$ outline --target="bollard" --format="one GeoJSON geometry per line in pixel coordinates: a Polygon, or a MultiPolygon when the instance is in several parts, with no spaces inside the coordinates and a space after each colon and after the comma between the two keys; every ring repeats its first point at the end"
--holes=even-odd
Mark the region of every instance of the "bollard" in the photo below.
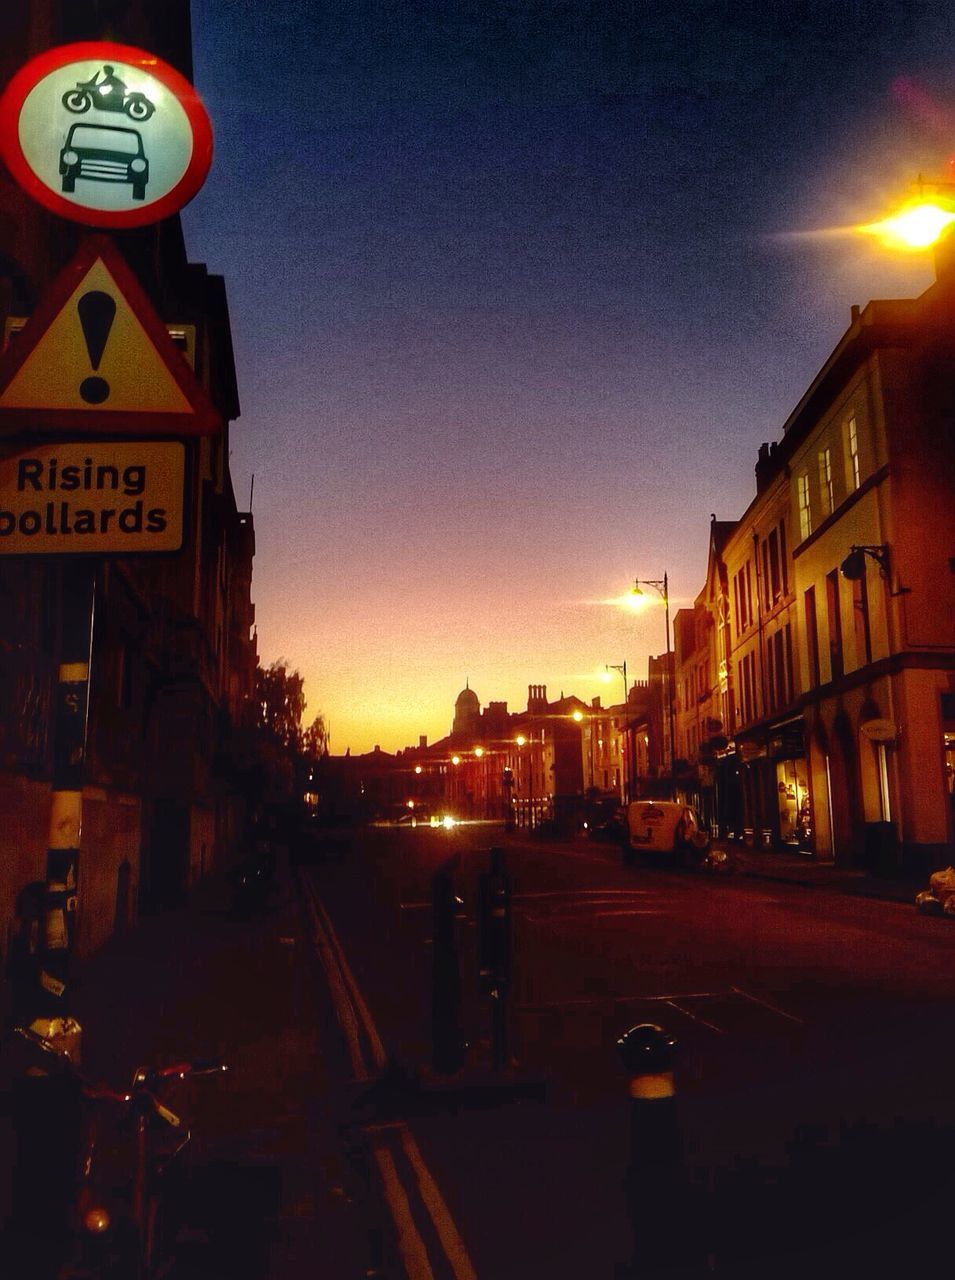
{"type": "Polygon", "coordinates": [[[455,893],[453,874],[455,860],[451,859],[434,874],[432,882],[432,939],[433,943],[432,990],[432,1067],[436,1074],[449,1075],[459,1071],[464,1062],[467,1045],[461,1025],[461,980],[455,933],[455,918],[461,901],[455,893]]]}
{"type": "Polygon", "coordinates": [[[480,988],[491,999],[492,1023],[492,1066],[495,1071],[503,1068],[507,1060],[507,1028],[506,1001],[511,979],[511,894],[510,881],[504,870],[503,850],[497,846],[490,850],[490,870],[478,878],[479,952],[478,956],[480,988]]]}
{"type": "Polygon", "coordinates": [[[629,1160],[624,1184],[633,1234],[633,1261],[628,1274],[633,1277],[659,1277],[685,1274],[689,1253],[682,1243],[692,1236],[694,1223],[689,1222],[687,1184],[677,1112],[674,1072],[675,1041],[658,1025],[646,1023],[631,1028],[616,1043],[630,1080],[630,1115],[629,1160]]]}

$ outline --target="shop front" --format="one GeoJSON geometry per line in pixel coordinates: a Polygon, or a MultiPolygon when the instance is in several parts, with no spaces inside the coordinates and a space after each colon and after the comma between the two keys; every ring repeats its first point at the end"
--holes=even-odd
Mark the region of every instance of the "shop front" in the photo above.
{"type": "Polygon", "coordinates": [[[768,744],[768,755],[773,768],[772,780],[775,787],[776,811],[774,816],[775,834],[782,849],[809,855],[813,853],[813,823],[811,797],[809,786],[809,767],[805,744],[804,723],[801,718],[770,729],[768,744]]]}

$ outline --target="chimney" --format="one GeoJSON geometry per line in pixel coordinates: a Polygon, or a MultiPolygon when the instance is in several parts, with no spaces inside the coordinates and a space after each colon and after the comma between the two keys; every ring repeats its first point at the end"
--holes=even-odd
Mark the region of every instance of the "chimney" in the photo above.
{"type": "Polygon", "coordinates": [[[424,750],[427,748],[427,734],[423,734],[419,736],[419,749],[424,750]]]}
{"type": "Polygon", "coordinates": [[[527,708],[528,712],[539,712],[545,709],[547,704],[546,685],[529,685],[528,690],[528,703],[527,708]]]}
{"type": "Polygon", "coordinates": [[[779,450],[777,442],[770,444],[764,442],[760,445],[755,470],[757,494],[761,493],[777,473],[779,468],[779,450]]]}

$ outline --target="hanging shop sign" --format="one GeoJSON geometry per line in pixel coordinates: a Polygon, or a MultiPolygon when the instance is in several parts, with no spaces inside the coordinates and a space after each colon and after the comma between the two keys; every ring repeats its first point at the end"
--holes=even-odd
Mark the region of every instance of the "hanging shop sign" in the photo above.
{"type": "Polygon", "coordinates": [[[869,740],[873,742],[888,743],[894,742],[897,736],[896,726],[893,721],[882,718],[875,718],[863,722],[860,726],[860,733],[869,740]]]}
{"type": "Polygon", "coordinates": [[[33,199],[56,215],[91,226],[115,229],[147,225],[169,217],[189,201],[202,186],[211,165],[213,145],[210,120],[194,88],[179,72],[153,55],[135,47],[102,41],[64,45],[45,51],[21,67],[0,97],[0,153],[14,179],[33,199]]]}
{"type": "Polygon", "coordinates": [[[62,430],[121,435],[168,434],[189,436],[213,433],[221,428],[221,419],[210,398],[171,337],[130,268],[107,235],[89,235],[70,264],[53,283],[0,362],[0,431],[6,428],[37,432],[62,430]]]}
{"type": "Polygon", "coordinates": [[[0,555],[134,554],[179,551],[183,544],[186,456],[185,444],[175,441],[95,442],[46,444],[0,459],[0,555]]]}

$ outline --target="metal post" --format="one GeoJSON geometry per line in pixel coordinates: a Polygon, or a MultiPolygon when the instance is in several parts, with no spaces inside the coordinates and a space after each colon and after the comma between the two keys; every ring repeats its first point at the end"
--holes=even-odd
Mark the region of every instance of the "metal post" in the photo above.
{"type": "Polygon", "coordinates": [[[455,860],[451,859],[434,874],[432,882],[432,961],[432,1067],[436,1074],[450,1075],[460,1070],[464,1062],[467,1045],[461,1025],[461,990],[460,969],[455,936],[455,920],[458,908],[462,903],[455,893],[453,875],[455,860]]]}
{"type": "Polygon", "coordinates": [[[94,564],[70,564],[64,569],[62,599],[62,644],[55,701],[53,770],[39,982],[34,1028],[49,1038],[64,1031],[61,1027],[49,1025],[50,1020],[66,1019],[70,1012],[69,968],[74,944],[82,819],[82,791],[85,778],[86,748],[95,582],[94,564]]]}
{"type": "MultiPolygon", "coordinates": [[[[74,945],[89,692],[95,575],[93,564],[79,563],[65,567],[62,582],[62,638],[53,727],[53,774],[45,883],[42,887],[39,952],[32,989],[23,995],[24,1023],[76,1063],[80,1055],[81,1027],[70,1015],[70,964],[74,945]]],[[[14,1248],[20,1254],[21,1275],[46,1274],[29,1269],[44,1266],[49,1254],[55,1256],[66,1229],[79,1130],[80,1100],[76,1077],[61,1069],[51,1071],[45,1062],[31,1062],[14,1086],[15,1165],[13,1178],[14,1248]]]]}
{"type": "Polygon", "coordinates": [[[674,1274],[686,1263],[686,1251],[680,1243],[693,1233],[696,1224],[688,1220],[685,1170],[677,1113],[673,1070],[675,1042],[660,1026],[648,1023],[632,1027],[616,1043],[629,1077],[630,1105],[629,1158],[625,1186],[633,1233],[633,1260],[628,1274],[635,1278],[656,1277],[674,1274]]]}
{"type": "Polygon", "coordinates": [[[668,577],[665,570],[663,581],[663,597],[665,609],[667,668],[668,712],[669,727],[671,791],[671,799],[676,800],[675,757],[674,712],[673,686],[675,675],[674,662],[671,656],[671,641],[668,592],[668,577]]]}
{"type": "Polygon", "coordinates": [[[501,1070],[507,1062],[507,1027],[506,1004],[511,978],[511,883],[505,871],[503,849],[496,847],[490,850],[490,871],[480,876],[478,881],[479,951],[479,979],[482,991],[490,997],[492,1020],[492,1065],[494,1070],[501,1070]]]}

